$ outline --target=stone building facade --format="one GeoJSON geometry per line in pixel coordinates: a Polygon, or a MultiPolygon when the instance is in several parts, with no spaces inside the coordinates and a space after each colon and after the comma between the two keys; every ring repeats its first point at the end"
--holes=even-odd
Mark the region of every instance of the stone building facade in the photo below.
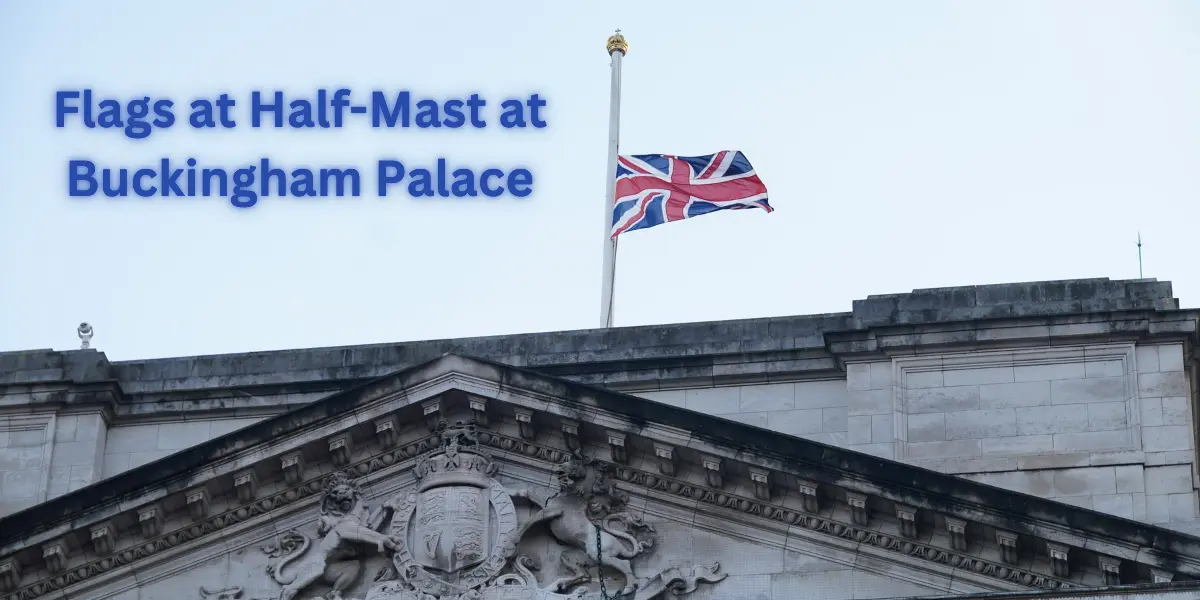
{"type": "Polygon", "coordinates": [[[111,363],[99,350],[0,352],[0,594],[0,598],[274,598],[347,597],[373,600],[543,598],[613,596],[643,600],[683,591],[698,599],[871,598],[990,594],[988,598],[1200,597],[1195,400],[1199,311],[1180,309],[1165,281],[1099,279],[950,288],[868,297],[847,313],[111,363]]]}

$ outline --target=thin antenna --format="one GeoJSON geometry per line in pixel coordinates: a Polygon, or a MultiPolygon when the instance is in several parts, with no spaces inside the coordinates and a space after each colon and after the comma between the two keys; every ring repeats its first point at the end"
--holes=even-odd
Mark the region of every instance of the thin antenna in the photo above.
{"type": "Polygon", "coordinates": [[[1140,236],[1140,230],[1139,230],[1137,239],[1138,257],[1139,275],[1139,279],[1143,278],[1142,253],[1142,242],[1140,236]]]}

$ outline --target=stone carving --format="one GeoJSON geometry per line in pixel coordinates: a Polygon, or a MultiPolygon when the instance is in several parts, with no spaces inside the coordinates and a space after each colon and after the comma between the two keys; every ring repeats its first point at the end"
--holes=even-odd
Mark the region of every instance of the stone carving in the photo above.
{"type": "MultiPolygon", "coordinates": [[[[492,582],[477,590],[470,590],[452,598],[456,600],[592,600],[622,598],[633,600],[656,600],[668,595],[681,596],[694,592],[700,582],[715,583],[725,578],[726,574],[718,573],[719,565],[669,567],[651,578],[631,597],[620,594],[610,595],[598,595],[581,586],[566,593],[554,592],[555,584],[544,589],[540,588],[535,574],[536,564],[530,555],[521,555],[512,560],[512,573],[500,575],[492,582]]],[[[373,588],[365,600],[440,600],[436,596],[409,589],[400,581],[388,581],[373,588]]]]}
{"type": "Polygon", "coordinates": [[[321,501],[318,534],[320,540],[313,552],[308,553],[314,542],[304,533],[293,530],[284,535],[278,546],[267,546],[262,549],[270,557],[278,560],[266,568],[276,583],[284,587],[278,599],[291,600],[320,578],[333,587],[329,599],[340,600],[344,592],[355,583],[361,570],[364,546],[382,553],[397,546],[396,542],[379,531],[389,520],[394,507],[388,504],[373,511],[368,508],[361,490],[346,474],[338,472],[329,478],[321,501]],[[283,571],[295,562],[291,578],[285,576],[283,571]]]}
{"type": "Polygon", "coordinates": [[[668,568],[643,581],[636,576],[630,561],[646,552],[652,546],[654,528],[626,510],[628,495],[616,489],[611,466],[574,454],[556,465],[554,473],[559,485],[558,493],[544,499],[529,490],[513,492],[541,509],[518,529],[518,538],[540,523],[547,523],[553,537],[573,550],[560,554],[560,560],[571,576],[559,578],[541,590],[532,571],[535,565],[530,557],[522,555],[512,562],[516,574],[503,576],[483,591],[482,600],[527,598],[541,600],[566,600],[570,598],[628,598],[632,600],[651,600],[669,593],[676,596],[692,593],[700,582],[715,583],[725,578],[717,562],[706,568],[687,565],[668,568]],[[574,557],[577,553],[598,567],[599,596],[591,595],[586,587],[576,587],[567,594],[568,589],[591,580],[587,566],[576,562],[574,557]],[[614,568],[625,577],[625,586],[611,596],[604,584],[602,567],[614,568]]]}
{"type": "Polygon", "coordinates": [[[202,587],[199,589],[202,600],[238,600],[242,597],[243,589],[240,587],[233,587],[214,592],[210,592],[206,588],[202,587]]]}
{"type": "Polygon", "coordinates": [[[639,589],[635,600],[648,600],[662,596],[669,591],[672,596],[684,595],[695,591],[699,583],[717,583],[726,577],[726,573],[719,573],[720,565],[715,561],[711,566],[699,566],[689,565],[670,567],[658,573],[643,587],[639,589]]]}
{"type": "Polygon", "coordinates": [[[443,420],[436,429],[442,445],[418,458],[413,472],[417,482],[415,488],[394,498],[389,503],[396,508],[391,525],[392,536],[398,543],[393,558],[395,581],[379,581],[368,598],[473,600],[480,597],[478,589],[498,576],[516,550],[518,519],[510,494],[492,478],[497,468],[479,442],[475,424],[460,422],[451,427],[443,420]]]}
{"type": "Polygon", "coordinates": [[[520,555],[514,559],[512,565],[515,572],[500,576],[493,584],[482,590],[480,600],[514,600],[518,599],[541,600],[557,600],[580,599],[584,598],[588,591],[586,587],[580,587],[567,594],[562,594],[547,590],[539,589],[537,578],[533,571],[537,569],[536,564],[529,555],[520,555]]]}
{"type": "MultiPolygon", "coordinates": [[[[931,543],[927,545],[893,538],[829,518],[805,515],[785,505],[710,489],[656,472],[643,471],[624,465],[613,465],[618,480],[707,505],[734,510],[765,521],[804,526],[816,533],[836,538],[861,539],[882,550],[957,568],[968,569],[979,575],[1028,587],[1048,590],[1077,589],[1081,585],[1036,571],[1036,566],[1024,568],[986,560],[931,543]]],[[[154,559],[157,555],[191,543],[209,539],[229,527],[268,516],[274,511],[324,493],[324,484],[320,479],[306,481],[220,513],[211,515],[156,536],[138,537],[139,544],[82,563],[58,575],[44,575],[31,581],[11,582],[21,600],[36,600],[55,596],[59,590],[154,559]]],[[[439,437],[430,435],[372,455],[346,467],[359,476],[370,475],[420,455],[443,443],[439,437]]],[[[477,435],[482,446],[546,461],[557,461],[566,454],[559,449],[484,430],[477,435]]],[[[393,571],[389,576],[375,579],[382,585],[402,586],[393,571]]]]}
{"type": "Polygon", "coordinates": [[[551,590],[565,590],[570,587],[590,580],[587,562],[591,559],[586,554],[577,551],[575,552],[563,552],[560,556],[560,565],[570,574],[565,577],[560,577],[552,582],[547,588],[551,590]]]}
{"type": "MultiPolygon", "coordinates": [[[[568,574],[541,588],[533,572],[537,565],[528,554],[512,558],[521,539],[531,527],[546,522],[554,538],[586,556],[593,565],[615,569],[625,576],[625,586],[617,596],[607,594],[601,579],[600,591],[605,598],[625,597],[637,590],[639,581],[629,561],[651,547],[653,528],[624,509],[629,497],[617,490],[607,468],[588,469],[590,463],[578,455],[558,463],[554,471],[561,490],[545,500],[530,490],[509,491],[493,478],[496,469],[474,424],[460,422],[450,427],[444,420],[436,427],[440,446],[418,457],[413,472],[418,485],[388,502],[394,509],[390,535],[396,543],[392,566],[378,575],[365,600],[566,600],[586,597],[589,589],[578,585],[592,580],[587,567],[572,560],[570,551],[560,556],[568,574]],[[539,511],[519,528],[513,497],[528,499],[539,511]],[[502,574],[511,561],[510,572],[502,574]]],[[[693,591],[698,581],[720,581],[716,565],[709,569],[678,567],[646,580],[648,587],[629,600],[649,600],[670,590],[681,594],[693,591]]]]}
{"type": "MultiPolygon", "coordinates": [[[[631,593],[638,587],[638,579],[629,561],[642,553],[652,545],[652,540],[641,540],[633,534],[642,532],[653,533],[653,527],[642,522],[623,509],[628,497],[617,491],[606,468],[596,469],[596,476],[590,489],[586,486],[588,460],[576,455],[557,465],[554,472],[560,487],[559,492],[543,500],[530,491],[517,492],[519,496],[529,500],[541,509],[516,532],[518,539],[531,527],[543,522],[548,523],[551,533],[559,542],[583,552],[596,564],[616,569],[624,575],[626,584],[619,594],[626,595],[631,593]]],[[[573,580],[558,583],[558,591],[587,580],[588,576],[584,574],[573,580]]]]}
{"type": "MultiPolygon", "coordinates": [[[[623,598],[623,593],[610,596],[602,592],[601,596],[591,595],[586,587],[578,587],[568,593],[555,593],[556,585],[551,585],[549,589],[539,589],[537,579],[533,572],[537,567],[529,555],[520,555],[512,562],[515,573],[500,576],[493,584],[483,589],[478,600],[580,600],[600,598],[623,598]]],[[[718,574],[719,564],[708,567],[685,566],[668,568],[648,580],[645,585],[638,588],[631,600],[653,600],[668,594],[678,596],[694,592],[700,582],[715,583],[725,578],[726,574],[718,574]]]]}

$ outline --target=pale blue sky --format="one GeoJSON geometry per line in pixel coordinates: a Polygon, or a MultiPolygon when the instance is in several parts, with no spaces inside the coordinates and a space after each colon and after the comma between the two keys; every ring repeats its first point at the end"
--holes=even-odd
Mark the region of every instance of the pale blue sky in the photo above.
{"type": "Polygon", "coordinates": [[[735,210],[623,236],[617,276],[616,325],[629,325],[846,311],[854,299],[917,288],[1065,278],[1136,278],[1136,232],[1145,239],[1145,276],[1172,280],[1184,305],[1200,305],[1195,232],[1200,213],[1200,9],[1196,2],[976,1],[516,2],[383,2],[48,2],[31,0],[0,5],[0,350],[78,347],[74,326],[85,319],[97,328],[93,345],[118,359],[367,343],[595,327],[598,320],[609,75],[604,39],[619,26],[632,44],[625,64],[621,152],[693,154],[740,148],[767,184],[776,213],[735,210]],[[481,91],[490,99],[539,92],[549,100],[546,131],[399,130],[191,130],[180,125],[135,142],[115,131],[54,128],[54,90],[87,86],[111,96],[170,96],[178,102],[229,91],[245,104],[254,89],[306,94],[321,86],[420,91],[437,96],[481,91]],[[66,161],[78,155],[118,167],[154,163],[163,156],[234,168],[266,156],[287,166],[341,164],[365,170],[387,155],[416,164],[442,156],[474,166],[527,164],[536,175],[530,199],[415,201],[404,196],[322,200],[268,199],[249,210],[233,209],[225,199],[70,199],[66,193],[66,161]]]}

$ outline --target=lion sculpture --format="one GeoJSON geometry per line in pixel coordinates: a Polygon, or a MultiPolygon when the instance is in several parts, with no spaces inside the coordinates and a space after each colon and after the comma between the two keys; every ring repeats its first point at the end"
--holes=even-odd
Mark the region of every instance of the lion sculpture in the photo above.
{"type": "Polygon", "coordinates": [[[388,503],[373,512],[369,510],[359,486],[343,473],[335,473],[328,482],[321,502],[318,529],[319,540],[314,551],[309,555],[313,542],[307,535],[294,530],[285,535],[279,547],[267,547],[263,549],[271,558],[280,557],[278,562],[266,568],[274,580],[283,587],[279,600],[292,600],[302,591],[320,579],[331,585],[330,600],[341,600],[343,594],[357,579],[362,567],[361,549],[364,544],[381,553],[396,549],[396,541],[379,532],[390,520],[394,507],[388,503]],[[283,570],[295,562],[291,578],[285,578],[283,570]]]}

